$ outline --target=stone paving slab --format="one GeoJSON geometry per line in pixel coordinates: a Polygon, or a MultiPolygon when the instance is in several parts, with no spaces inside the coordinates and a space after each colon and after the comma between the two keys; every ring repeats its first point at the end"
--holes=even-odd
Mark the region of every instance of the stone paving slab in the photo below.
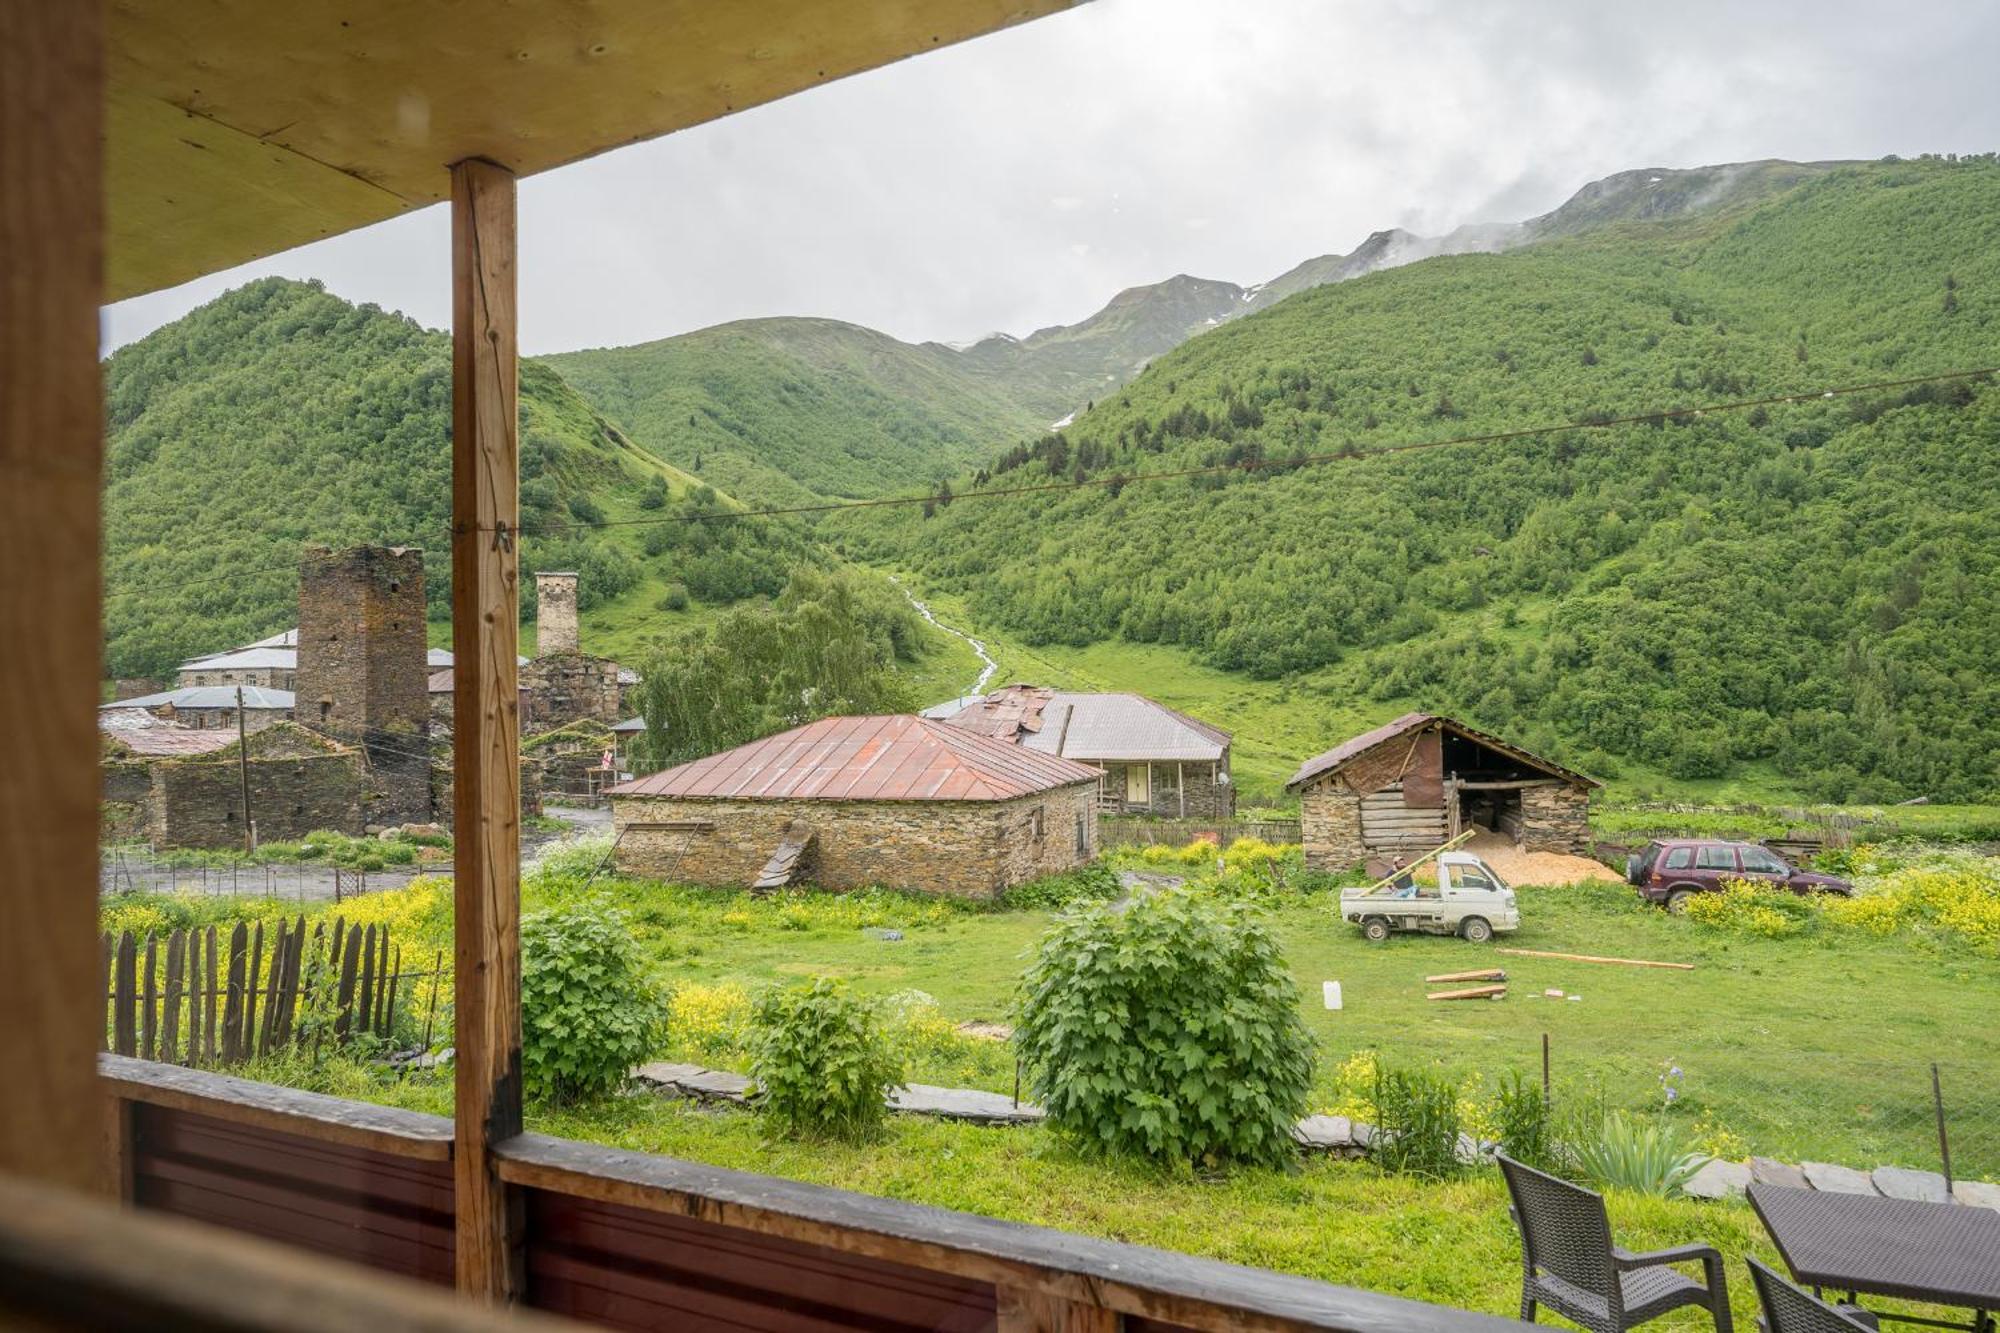
{"type": "Polygon", "coordinates": [[[1802,1171],[1813,1188],[1818,1191],[1867,1195],[1875,1195],[1877,1191],[1867,1173],[1841,1165],[1807,1161],[1801,1164],[1802,1171]]]}
{"type": "Polygon", "coordinates": [[[1758,1183],[1797,1188],[1810,1188],[1810,1184],[1805,1175],[1798,1167],[1763,1157],[1751,1157],[1748,1164],[1753,1180],[1758,1183]]]}
{"type": "Polygon", "coordinates": [[[2000,1211],[2000,1185],[1973,1181],[1956,1181],[1953,1192],[1957,1202],[1963,1205],[1984,1207],[2000,1211]]]}
{"type": "Polygon", "coordinates": [[[1947,1201],[1946,1182],[1940,1173],[1889,1166],[1875,1168],[1871,1178],[1876,1189],[1883,1195],[1894,1198],[1942,1203],[1947,1201]]]}
{"type": "Polygon", "coordinates": [[[1692,1197],[1711,1200],[1742,1197],[1753,1178],[1751,1168],[1743,1163],[1711,1159],[1684,1185],[1684,1192],[1692,1197]]]}
{"type": "Polygon", "coordinates": [[[1294,1127],[1293,1137],[1300,1146],[1310,1151],[1334,1151],[1358,1148],[1353,1123],[1348,1117],[1333,1115],[1312,1115],[1303,1119],[1294,1127]]]}
{"type": "Polygon", "coordinates": [[[753,1084],[750,1079],[742,1075],[691,1064],[667,1062],[652,1062],[638,1067],[632,1072],[635,1079],[669,1093],[698,1100],[744,1103],[753,1084]]]}
{"type": "Polygon", "coordinates": [[[891,1091],[889,1105],[895,1111],[984,1124],[1024,1124],[1038,1122],[1045,1118],[1045,1110],[1032,1103],[1015,1104],[1009,1095],[980,1090],[913,1084],[891,1091]]]}

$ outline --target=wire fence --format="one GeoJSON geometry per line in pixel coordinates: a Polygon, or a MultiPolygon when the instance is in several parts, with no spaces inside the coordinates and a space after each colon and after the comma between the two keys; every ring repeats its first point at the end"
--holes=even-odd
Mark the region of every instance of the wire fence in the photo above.
{"type": "Polygon", "coordinates": [[[270,898],[297,902],[340,901],[365,893],[402,887],[420,875],[450,875],[450,863],[432,866],[395,866],[374,870],[344,867],[321,860],[215,865],[190,865],[128,849],[106,849],[100,856],[100,894],[104,896],[137,893],[187,893],[216,896],[270,898]]]}
{"type": "MultiPolygon", "coordinates": [[[[1832,1043],[1818,1051],[1753,1043],[1700,1056],[1636,1041],[1616,1045],[1546,1036],[1526,1049],[1492,1051],[1482,1059],[1475,1086],[1495,1092],[1494,1068],[1540,1078],[1554,1106],[1586,1127],[1610,1111],[1636,1112],[1678,1131],[1691,1148],[1734,1162],[1756,1157],[1805,1169],[1841,1167],[1867,1174],[1885,1166],[1960,1181],[2000,1182],[2000,1063],[1952,1045],[1952,1055],[1933,1058],[1914,1040],[1905,1059],[1859,1056],[1832,1043]]],[[[1403,1053],[1385,1049],[1381,1058],[1394,1061],[1403,1053]]],[[[1821,1170],[1824,1179],[1853,1179],[1821,1170]]]]}

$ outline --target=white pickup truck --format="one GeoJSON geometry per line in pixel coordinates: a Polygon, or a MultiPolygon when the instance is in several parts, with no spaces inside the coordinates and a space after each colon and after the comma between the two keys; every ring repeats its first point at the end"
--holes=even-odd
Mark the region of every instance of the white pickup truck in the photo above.
{"type": "Polygon", "coordinates": [[[1386,940],[1393,931],[1412,931],[1444,935],[1455,934],[1477,944],[1490,940],[1495,932],[1514,931],[1521,924],[1514,891],[1478,857],[1464,851],[1444,851],[1370,889],[1346,889],[1340,896],[1342,918],[1361,927],[1364,937],[1373,943],[1386,940]]]}

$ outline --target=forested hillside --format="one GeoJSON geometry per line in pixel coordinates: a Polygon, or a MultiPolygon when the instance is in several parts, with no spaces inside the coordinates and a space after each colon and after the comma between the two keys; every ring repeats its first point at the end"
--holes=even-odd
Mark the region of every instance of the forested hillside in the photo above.
{"type": "MultiPolygon", "coordinates": [[[[115,354],[106,365],[109,443],[104,503],[107,669],[112,676],[161,675],[189,656],[256,639],[294,623],[298,550],[303,542],[411,544],[426,549],[427,591],[435,614],[449,605],[450,344],[447,336],[373,307],[351,305],[314,285],[267,278],[236,290],[115,354]]],[[[787,566],[813,548],[803,531],[767,520],[595,529],[603,518],[670,517],[680,510],[711,511],[734,503],[637,447],[544,364],[523,362],[520,391],[524,574],[536,568],[578,568],[584,612],[600,620],[619,603],[672,612],[695,602],[723,603],[781,589],[787,566]]]]}
{"type": "Polygon", "coordinates": [[[2000,166],[1986,159],[1840,167],[1745,209],[1602,229],[1505,253],[1442,258],[1307,292],[1190,341],[1061,432],[1022,441],[927,519],[913,509],[844,516],[837,529],[853,550],[916,570],[929,585],[961,595],[973,615],[1034,642],[1080,645],[1104,639],[1182,645],[1216,667],[1462,713],[1602,771],[1633,762],[1692,779],[1756,760],[1826,798],[1994,797],[2000,735],[2000,386],[1963,382],[1530,439],[1369,457],[1396,445],[2000,363],[2000,166]],[[1351,452],[1334,462],[984,502],[972,489],[1351,452]]]}

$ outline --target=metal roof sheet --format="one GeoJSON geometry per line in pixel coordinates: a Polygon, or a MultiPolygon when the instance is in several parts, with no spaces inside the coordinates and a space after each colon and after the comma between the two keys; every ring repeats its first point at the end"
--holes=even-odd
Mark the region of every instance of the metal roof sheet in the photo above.
{"type": "Polygon", "coordinates": [[[1449,717],[1421,712],[1412,712],[1351,738],[1328,750],[1303,762],[1286,785],[1289,790],[1336,769],[1379,745],[1435,722],[1445,729],[1511,757],[1527,765],[1580,784],[1596,787],[1603,785],[1594,779],[1515,746],[1449,717]]]}
{"type": "Polygon", "coordinates": [[[296,704],[294,692],[254,685],[218,685],[179,688],[101,705],[101,709],[146,709],[169,706],[179,709],[234,708],[237,704],[239,688],[244,708],[252,710],[292,710],[296,704]]]}
{"type": "Polygon", "coordinates": [[[898,801],[1000,801],[1098,779],[1098,770],[1056,756],[1041,754],[934,720],[905,715],[828,718],[615,787],[612,795],[729,799],[804,799],[898,801]]]}
{"type": "Polygon", "coordinates": [[[1230,733],[1169,708],[1145,696],[1127,692],[1068,692],[1017,684],[997,690],[949,717],[951,724],[981,734],[1011,740],[1032,751],[1086,761],[1174,761],[1213,762],[1221,759],[1231,740],[1230,733]]]}

